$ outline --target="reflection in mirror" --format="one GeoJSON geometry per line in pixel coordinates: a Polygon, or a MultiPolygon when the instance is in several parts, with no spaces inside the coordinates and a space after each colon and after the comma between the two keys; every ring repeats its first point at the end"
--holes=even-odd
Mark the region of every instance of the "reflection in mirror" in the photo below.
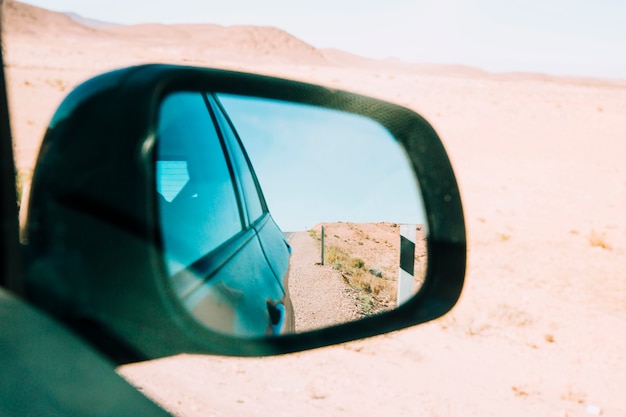
{"type": "Polygon", "coordinates": [[[214,330],[237,336],[253,337],[306,331],[351,321],[396,307],[419,290],[427,270],[426,224],[419,188],[404,152],[387,130],[376,121],[351,113],[300,104],[258,98],[197,92],[177,92],[166,97],[161,104],[157,131],[156,182],[164,258],[175,291],[182,304],[200,322],[214,330]]]}

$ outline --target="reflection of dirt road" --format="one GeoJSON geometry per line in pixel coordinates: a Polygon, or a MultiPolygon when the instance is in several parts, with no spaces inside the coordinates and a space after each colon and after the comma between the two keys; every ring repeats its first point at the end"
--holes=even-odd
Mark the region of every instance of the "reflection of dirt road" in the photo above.
{"type": "Polygon", "coordinates": [[[299,332],[354,320],[359,318],[358,308],[351,290],[344,282],[340,273],[329,266],[320,266],[320,255],[317,243],[307,232],[296,232],[290,241],[293,250],[290,265],[290,272],[288,284],[290,296],[295,310],[295,329],[299,332]]]}

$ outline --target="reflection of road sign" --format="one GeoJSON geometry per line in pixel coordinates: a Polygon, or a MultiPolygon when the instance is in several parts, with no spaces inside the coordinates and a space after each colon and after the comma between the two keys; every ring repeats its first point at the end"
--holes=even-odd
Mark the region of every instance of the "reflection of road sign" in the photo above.
{"type": "Polygon", "coordinates": [[[398,282],[397,303],[399,305],[409,299],[413,293],[414,277],[416,226],[416,224],[404,224],[400,226],[400,265],[398,282]]]}

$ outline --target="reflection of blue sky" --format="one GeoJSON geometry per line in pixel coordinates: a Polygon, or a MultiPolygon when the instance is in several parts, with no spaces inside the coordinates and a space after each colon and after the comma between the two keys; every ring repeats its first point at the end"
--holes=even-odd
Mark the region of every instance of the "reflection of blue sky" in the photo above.
{"type": "Polygon", "coordinates": [[[270,211],[281,228],[286,231],[304,230],[322,222],[346,221],[357,222],[370,222],[387,221],[399,223],[425,223],[417,185],[402,149],[388,132],[378,123],[364,117],[337,111],[290,103],[226,95],[219,95],[247,150],[264,192],[270,211]]]}

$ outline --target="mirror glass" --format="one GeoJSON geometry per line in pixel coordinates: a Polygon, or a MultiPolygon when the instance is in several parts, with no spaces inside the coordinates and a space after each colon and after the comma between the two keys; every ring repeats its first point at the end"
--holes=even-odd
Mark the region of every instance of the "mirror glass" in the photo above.
{"type": "Polygon", "coordinates": [[[216,331],[240,337],[270,336],[316,329],[355,320],[392,309],[415,294],[422,286],[427,266],[427,230],[423,206],[417,182],[402,147],[382,125],[366,117],[332,109],[255,97],[187,91],[168,94],[161,103],[157,129],[155,183],[164,261],[174,292],[182,304],[200,323],[216,331]]]}

